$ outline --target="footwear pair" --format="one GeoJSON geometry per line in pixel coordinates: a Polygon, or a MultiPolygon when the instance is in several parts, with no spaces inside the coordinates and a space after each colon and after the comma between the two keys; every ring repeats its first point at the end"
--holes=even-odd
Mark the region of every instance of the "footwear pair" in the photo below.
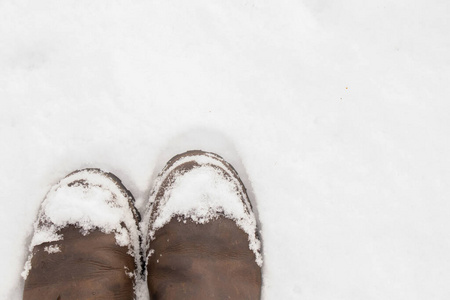
{"type": "Polygon", "coordinates": [[[96,169],[86,169],[71,173],[51,189],[44,200],[39,211],[30,248],[30,254],[23,273],[25,283],[23,300],[42,299],[126,299],[142,298],[137,282],[146,280],[151,299],[261,299],[261,244],[254,215],[244,186],[233,167],[216,154],[199,151],[189,151],[171,159],[156,179],[143,220],[134,206],[134,198],[115,175],[96,169]]]}

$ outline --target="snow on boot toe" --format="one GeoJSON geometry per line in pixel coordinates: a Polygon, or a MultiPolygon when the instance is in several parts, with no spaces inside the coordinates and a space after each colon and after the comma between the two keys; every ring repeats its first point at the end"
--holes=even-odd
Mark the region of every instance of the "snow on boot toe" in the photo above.
{"type": "Polygon", "coordinates": [[[86,169],[73,172],[53,186],[42,203],[34,227],[34,233],[30,246],[30,255],[22,274],[25,279],[24,299],[96,299],[104,298],[115,299],[134,299],[134,274],[140,271],[139,254],[140,249],[138,229],[139,215],[133,204],[134,200],[131,194],[115,175],[96,169],[86,169]]]}
{"type": "Polygon", "coordinates": [[[147,256],[148,286],[152,299],[259,299],[261,287],[261,267],[262,263],[261,244],[257,231],[257,224],[245,188],[233,167],[216,154],[200,151],[189,151],[172,158],[156,179],[142,227],[148,229],[148,233],[144,236],[147,256]]]}

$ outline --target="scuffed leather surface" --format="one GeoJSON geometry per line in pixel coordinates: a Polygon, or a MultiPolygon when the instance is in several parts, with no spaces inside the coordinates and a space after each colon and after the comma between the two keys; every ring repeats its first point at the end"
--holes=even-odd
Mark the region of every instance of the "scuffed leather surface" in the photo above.
{"type": "Polygon", "coordinates": [[[261,298],[261,268],[255,263],[255,255],[249,248],[247,234],[236,226],[234,221],[221,217],[216,220],[212,220],[206,224],[196,224],[191,221],[179,221],[175,218],[156,232],[155,239],[149,248],[155,251],[148,260],[148,286],[152,300],[185,299],[251,299],[256,300],[261,298]]]}
{"type": "Polygon", "coordinates": [[[81,299],[85,300],[100,299],[130,300],[134,298],[133,279],[126,275],[125,267],[132,273],[135,269],[134,258],[127,254],[128,248],[116,246],[114,234],[105,234],[97,230],[83,236],[78,229],[73,226],[69,226],[58,232],[64,235],[64,240],[35,246],[33,251],[32,268],[25,282],[23,300],[42,300],[49,299],[70,300],[81,299]],[[49,254],[43,249],[48,245],[59,245],[61,252],[49,254]]]}

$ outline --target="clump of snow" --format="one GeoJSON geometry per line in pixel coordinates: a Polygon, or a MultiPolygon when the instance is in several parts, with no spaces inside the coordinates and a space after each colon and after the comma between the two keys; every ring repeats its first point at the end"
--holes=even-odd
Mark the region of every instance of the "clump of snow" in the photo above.
{"type": "Polygon", "coordinates": [[[136,277],[135,276],[135,274],[129,270],[130,269],[126,266],[124,266],[125,274],[130,278],[136,277]]]}
{"type": "Polygon", "coordinates": [[[23,273],[22,271],[21,275],[25,280],[28,276],[29,272],[31,269],[31,260],[33,256],[32,254],[29,254],[26,262],[25,263],[23,273]]]}
{"type": "Polygon", "coordinates": [[[50,254],[61,252],[61,250],[59,246],[60,245],[52,245],[44,247],[44,251],[50,254]]]}
{"type": "Polygon", "coordinates": [[[34,233],[29,249],[31,251],[33,247],[44,243],[49,242],[58,241],[63,239],[62,235],[56,233],[56,232],[59,228],[53,224],[41,224],[39,229],[37,229],[39,221],[36,221],[35,225],[35,229],[34,233]]]}
{"type": "MultiPolygon", "coordinates": [[[[136,266],[141,266],[138,262],[139,252],[139,234],[134,215],[130,206],[130,196],[102,171],[94,169],[86,169],[71,174],[63,179],[50,190],[42,204],[37,220],[34,225],[34,234],[29,249],[31,253],[34,247],[43,243],[63,240],[63,235],[57,232],[70,224],[79,227],[82,234],[86,235],[93,230],[100,230],[105,233],[114,233],[117,245],[122,246],[128,246],[129,252],[137,261],[136,266]]],[[[25,266],[25,270],[22,274],[25,280],[31,267],[32,252],[25,266]]],[[[56,247],[49,246],[45,248],[48,253],[55,253],[56,247]]]]}
{"type": "MultiPolygon", "coordinates": [[[[249,248],[255,253],[257,265],[262,266],[261,243],[256,235],[257,225],[249,200],[241,183],[237,178],[237,174],[218,156],[211,153],[204,153],[182,157],[166,168],[157,179],[149,204],[148,213],[154,215],[148,216],[144,220],[150,220],[151,224],[147,224],[149,231],[149,238],[154,240],[155,232],[169,222],[175,216],[193,220],[195,223],[204,224],[221,216],[234,220],[241,229],[248,234],[249,248]],[[163,182],[171,172],[175,172],[174,181],[168,186],[162,198],[157,200],[156,196],[163,182]],[[182,174],[175,170],[178,166],[190,161],[195,161],[198,165],[182,174]],[[157,205],[156,210],[153,212],[153,205],[157,205]]],[[[151,242],[147,241],[147,245],[151,242]]]]}

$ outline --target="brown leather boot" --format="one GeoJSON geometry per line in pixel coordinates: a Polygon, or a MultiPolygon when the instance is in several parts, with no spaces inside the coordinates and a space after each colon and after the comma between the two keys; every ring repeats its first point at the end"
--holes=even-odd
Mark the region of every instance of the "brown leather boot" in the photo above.
{"type": "Polygon", "coordinates": [[[261,245],[257,230],[256,221],[245,188],[234,169],[218,155],[201,151],[190,151],[173,157],[157,178],[143,224],[149,229],[146,236],[147,276],[149,291],[152,299],[260,299],[262,279],[261,274],[262,257],[260,250],[261,245]]]}
{"type": "Polygon", "coordinates": [[[31,252],[23,274],[26,279],[23,296],[25,300],[59,299],[63,300],[80,299],[116,299],[127,300],[134,299],[134,279],[140,267],[137,259],[140,251],[138,229],[139,215],[133,204],[134,200],[131,194],[113,174],[103,172],[97,169],[86,169],[69,174],[50,190],[41,206],[35,226],[35,230],[30,247],[31,252]]]}

